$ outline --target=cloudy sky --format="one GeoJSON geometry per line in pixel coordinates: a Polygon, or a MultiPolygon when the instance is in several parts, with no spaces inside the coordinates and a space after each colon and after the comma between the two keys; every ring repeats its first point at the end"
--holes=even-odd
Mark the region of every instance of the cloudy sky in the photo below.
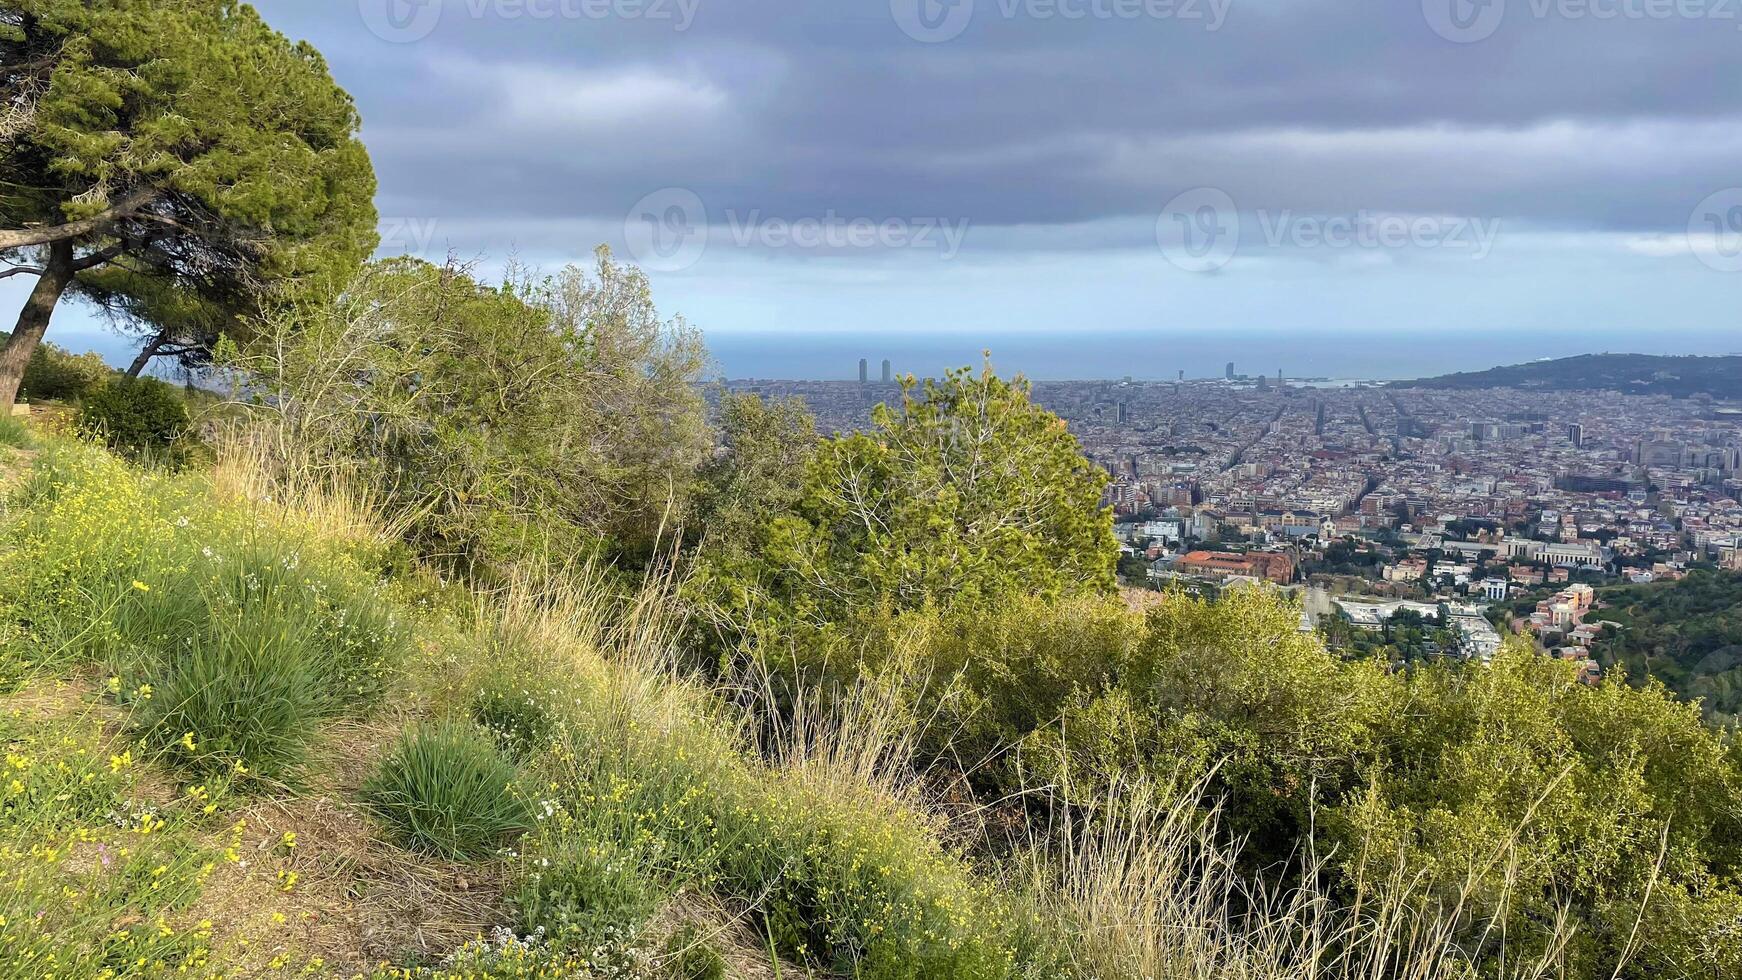
{"type": "Polygon", "coordinates": [[[1337,346],[1413,337],[1436,350],[1511,336],[1531,355],[1588,349],[1733,350],[1742,269],[1742,0],[321,0],[254,0],[271,24],[320,48],[360,105],[380,182],[385,253],[457,254],[493,269],[511,256],[548,268],[579,260],[602,241],[652,269],[659,303],[704,327],[735,374],[759,374],[755,353],[811,343],[847,351],[859,336],[975,346],[1021,335],[1104,348],[1103,338],[1312,337],[1337,346]]]}

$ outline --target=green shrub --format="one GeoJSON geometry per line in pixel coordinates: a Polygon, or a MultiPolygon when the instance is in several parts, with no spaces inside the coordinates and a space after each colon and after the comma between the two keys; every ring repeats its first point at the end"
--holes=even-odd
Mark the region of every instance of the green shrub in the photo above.
{"type": "Polygon", "coordinates": [[[119,379],[88,394],[80,406],[79,423],[81,428],[102,438],[109,447],[134,458],[148,458],[179,462],[182,453],[180,441],[188,429],[189,416],[185,403],[172,386],[152,378],[119,379]]]}
{"type": "Polygon", "coordinates": [[[143,696],[134,693],[134,719],[146,741],[169,754],[175,760],[203,772],[226,772],[239,764],[258,776],[281,780],[294,775],[306,758],[307,746],[330,711],[320,661],[309,658],[293,632],[284,629],[282,620],[269,615],[248,615],[222,629],[189,637],[183,649],[146,662],[141,671],[143,696]]]}
{"type": "Polygon", "coordinates": [[[33,351],[22,378],[19,396],[32,401],[54,400],[73,401],[85,398],[118,374],[103,361],[101,355],[92,352],[76,355],[52,343],[42,342],[33,351]]]}
{"type": "Polygon", "coordinates": [[[363,786],[365,802],[405,847],[454,859],[474,859],[491,855],[532,826],[531,810],[515,788],[517,771],[488,734],[467,722],[443,721],[409,730],[363,786]]]}
{"type": "Polygon", "coordinates": [[[262,542],[223,556],[209,547],[178,575],[168,576],[154,587],[142,582],[127,585],[112,614],[115,642],[108,659],[123,692],[138,705],[134,718],[147,741],[161,747],[175,760],[203,772],[232,768],[238,763],[254,774],[279,781],[294,776],[322,722],[376,700],[405,639],[383,604],[368,591],[351,587],[320,569],[302,569],[300,553],[285,543],[262,542]],[[151,686],[149,700],[137,695],[143,685],[151,686]]]}
{"type": "Polygon", "coordinates": [[[626,845],[585,835],[549,835],[540,842],[536,863],[510,896],[524,932],[541,930],[560,948],[584,949],[617,936],[635,934],[654,915],[662,897],[646,854],[626,845]]]}

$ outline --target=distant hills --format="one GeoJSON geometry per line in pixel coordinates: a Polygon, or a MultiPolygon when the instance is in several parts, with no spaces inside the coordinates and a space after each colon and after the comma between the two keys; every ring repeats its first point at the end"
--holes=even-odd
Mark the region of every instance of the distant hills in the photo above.
{"type": "Polygon", "coordinates": [[[1591,354],[1392,383],[1395,388],[1476,389],[1505,387],[1550,390],[1610,390],[1633,394],[1659,394],[1685,398],[1701,394],[1723,399],[1742,399],[1742,356],[1668,356],[1633,354],[1591,354]]]}

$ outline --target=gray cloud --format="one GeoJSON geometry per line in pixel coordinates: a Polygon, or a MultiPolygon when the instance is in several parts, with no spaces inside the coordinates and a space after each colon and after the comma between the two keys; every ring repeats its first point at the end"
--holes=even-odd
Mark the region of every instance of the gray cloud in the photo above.
{"type": "MultiPolygon", "coordinates": [[[[427,38],[391,44],[369,33],[357,1],[260,0],[269,22],[320,47],[361,106],[382,182],[384,214],[440,218],[455,228],[499,227],[520,220],[611,228],[642,195],[667,185],[694,189],[715,219],[726,210],[781,216],[963,217],[979,228],[1059,226],[1061,247],[1119,246],[1131,236],[1084,230],[1139,226],[1181,189],[1215,185],[1245,208],[1478,215],[1559,231],[1672,232],[1685,227],[1693,204],[1742,174],[1740,21],[1720,16],[1652,18],[1645,0],[1596,0],[1623,15],[1601,20],[1554,0],[1512,0],[1490,38],[1457,44],[1435,33],[1418,0],[1232,0],[1219,30],[1175,16],[1116,19],[1043,17],[1055,0],[976,0],[967,28],[947,43],[918,43],[900,30],[888,0],[697,0],[687,31],[636,6],[637,16],[591,17],[583,0],[448,0],[427,38]]],[[[1057,0],[1076,10],[1122,0],[1057,0]]],[[[1008,243],[1037,235],[980,236],[1008,243]]],[[[506,249],[500,239],[462,245],[506,249]]],[[[410,0],[360,0],[364,8],[410,0]]]]}

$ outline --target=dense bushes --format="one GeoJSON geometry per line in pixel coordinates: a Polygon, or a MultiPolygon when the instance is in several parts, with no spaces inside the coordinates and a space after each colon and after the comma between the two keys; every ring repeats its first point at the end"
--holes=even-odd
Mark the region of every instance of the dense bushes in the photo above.
{"type": "Polygon", "coordinates": [[[1619,625],[1606,631],[1592,646],[1592,656],[1606,668],[1622,667],[1631,683],[1641,684],[1654,677],[1685,698],[1700,699],[1708,724],[1728,726],[1742,732],[1742,574],[1697,568],[1681,581],[1604,589],[1600,596],[1606,607],[1602,619],[1619,625]]]}
{"type": "Polygon", "coordinates": [[[92,352],[76,355],[52,343],[42,342],[32,352],[22,379],[19,397],[31,401],[77,401],[95,392],[118,374],[106,364],[99,354],[92,352]]]}
{"type": "Polygon", "coordinates": [[[770,425],[761,412],[728,412],[734,455],[777,452],[803,464],[800,474],[758,479],[754,458],[709,471],[738,506],[733,515],[744,539],[713,540],[704,550],[691,591],[701,612],[730,639],[787,640],[793,633],[850,635],[865,613],[900,613],[934,605],[959,610],[990,608],[1019,597],[1106,594],[1113,590],[1117,546],[1112,537],[1111,514],[1099,505],[1107,477],[1083,456],[1075,439],[1056,418],[1030,401],[1026,382],[998,379],[989,366],[977,373],[964,368],[916,391],[910,384],[899,409],[876,406],[873,432],[835,436],[801,455],[788,448],[803,427],[788,421],[770,425]]]}
{"type": "Polygon", "coordinates": [[[544,562],[561,568],[604,556],[640,560],[651,554],[661,528],[678,524],[694,469],[708,453],[708,435],[696,386],[705,356],[695,333],[680,320],[660,320],[644,276],[601,252],[594,270],[569,269],[546,281],[512,280],[498,287],[477,283],[462,270],[403,259],[373,265],[329,307],[304,309],[272,323],[263,341],[235,360],[256,385],[258,419],[274,433],[265,443],[281,454],[275,465],[298,476],[309,470],[385,499],[409,520],[409,537],[423,555],[487,585],[502,584],[511,568],[544,562]]]}
{"type": "Polygon", "coordinates": [[[184,456],[179,442],[187,431],[190,420],[186,404],[170,385],[152,378],[116,379],[86,394],[80,406],[79,427],[102,439],[108,446],[131,457],[178,461],[184,456]]]}
{"type": "Polygon", "coordinates": [[[966,772],[984,799],[1027,798],[1032,812],[1098,817],[1108,796],[1137,780],[1160,786],[1199,786],[1231,839],[1243,841],[1244,875],[1271,880],[1307,853],[1330,855],[1331,885],[1342,893],[1357,886],[1438,915],[1465,956],[1494,970],[1496,955],[1546,957],[1570,976],[1607,975],[1628,961],[1624,976],[1727,977],[1742,967],[1718,924],[1742,919],[1742,751],[1701,726],[1697,707],[1679,704],[1660,687],[1585,686],[1564,665],[1515,646],[1486,667],[1441,666],[1397,674],[1335,657],[1299,628],[1299,611],[1263,590],[1235,590],[1215,604],[1179,595],[1140,615],[1114,602],[1022,603],[963,619],[924,613],[893,619],[859,647],[859,656],[831,660],[837,671],[860,670],[886,684],[910,676],[915,719],[930,719],[929,759],[966,772]],[[1486,939],[1504,929],[1503,947],[1486,939]]]}

